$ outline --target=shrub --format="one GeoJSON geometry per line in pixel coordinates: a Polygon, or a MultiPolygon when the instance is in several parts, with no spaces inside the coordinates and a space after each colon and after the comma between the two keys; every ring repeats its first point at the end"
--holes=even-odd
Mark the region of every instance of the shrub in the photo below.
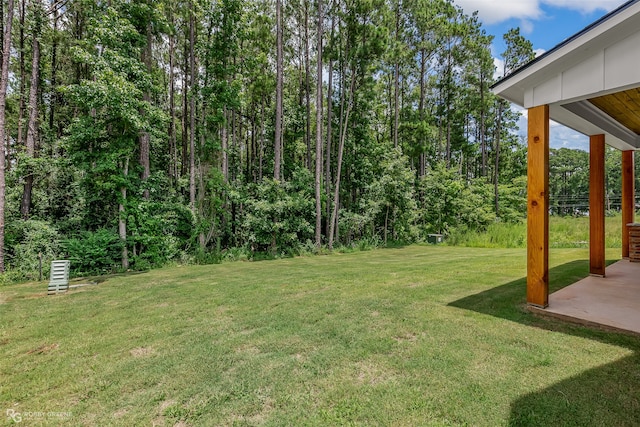
{"type": "Polygon", "coordinates": [[[39,272],[39,254],[42,254],[42,260],[43,278],[48,277],[51,260],[59,258],[61,254],[60,238],[58,230],[46,221],[34,220],[19,220],[11,222],[7,230],[7,243],[8,255],[11,257],[9,265],[14,271],[15,278],[31,280],[38,280],[39,272]]]}
{"type": "Polygon", "coordinates": [[[187,206],[176,203],[161,203],[150,201],[139,201],[135,209],[131,209],[127,219],[127,228],[128,234],[127,243],[129,248],[135,247],[135,251],[130,250],[131,258],[131,268],[139,270],[163,265],[168,261],[179,257],[181,252],[186,246],[193,233],[193,216],[187,206]]]}
{"type": "Polygon", "coordinates": [[[312,224],[314,220],[313,199],[312,186],[307,184],[310,176],[309,172],[305,170],[296,175],[292,181],[283,183],[270,179],[266,179],[252,189],[252,193],[245,202],[242,230],[245,241],[250,245],[252,251],[269,251],[273,256],[277,253],[287,253],[292,249],[297,249],[300,243],[313,238],[314,228],[312,224]]]}
{"type": "Polygon", "coordinates": [[[105,274],[120,270],[123,244],[115,230],[105,229],[99,229],[95,231],[84,231],[75,237],[70,238],[64,241],[63,245],[71,262],[71,270],[73,275],[98,274],[105,274]]]}

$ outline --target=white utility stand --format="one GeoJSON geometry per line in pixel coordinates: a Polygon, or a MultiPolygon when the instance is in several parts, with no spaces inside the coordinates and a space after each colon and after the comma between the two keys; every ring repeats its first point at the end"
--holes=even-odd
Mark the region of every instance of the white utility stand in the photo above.
{"type": "Polygon", "coordinates": [[[51,264],[50,279],[48,287],[48,295],[56,294],[62,292],[67,292],[69,285],[69,278],[70,260],[54,260],[51,264]]]}

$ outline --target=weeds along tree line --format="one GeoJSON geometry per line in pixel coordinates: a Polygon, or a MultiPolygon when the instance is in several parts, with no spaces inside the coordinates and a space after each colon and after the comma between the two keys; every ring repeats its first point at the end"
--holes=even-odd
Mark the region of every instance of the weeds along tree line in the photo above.
{"type": "MultiPolygon", "coordinates": [[[[23,278],[36,272],[39,253],[46,260],[69,256],[76,274],[147,268],[171,261],[210,262],[226,257],[278,254],[364,242],[423,240],[428,233],[448,233],[462,229],[480,229],[497,220],[518,222],[525,215],[526,149],[515,132],[518,115],[489,91],[496,71],[490,49],[492,42],[475,15],[466,15],[448,0],[189,0],[5,0],[2,4],[2,79],[0,87],[0,135],[5,153],[0,162],[0,270],[23,278]]],[[[534,57],[531,44],[515,29],[506,33],[503,75],[534,57]]]]}

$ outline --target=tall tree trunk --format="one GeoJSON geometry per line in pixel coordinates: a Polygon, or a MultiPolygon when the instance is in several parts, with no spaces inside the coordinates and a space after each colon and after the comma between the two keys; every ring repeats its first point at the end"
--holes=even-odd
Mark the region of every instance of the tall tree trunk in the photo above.
{"type": "Polygon", "coordinates": [[[189,47],[190,69],[190,77],[189,116],[190,121],[189,138],[189,192],[190,208],[195,216],[196,211],[195,200],[196,195],[195,176],[195,114],[196,83],[195,54],[195,6],[192,0],[190,4],[189,31],[189,47]]]}
{"type": "Polygon", "coordinates": [[[260,138],[259,157],[259,161],[258,180],[261,182],[263,178],[263,157],[264,153],[265,133],[265,98],[264,93],[261,97],[261,107],[260,138]]]}
{"type": "MultiPolygon", "coordinates": [[[[197,163],[199,172],[198,175],[198,205],[199,217],[203,218],[205,214],[204,210],[205,188],[204,181],[205,171],[206,165],[203,164],[200,158],[199,158],[197,163]]],[[[200,248],[204,251],[207,243],[204,231],[202,229],[198,235],[198,240],[200,248]]],[[[201,134],[200,138],[202,141],[203,137],[201,134]]],[[[204,143],[204,141],[201,142],[204,143]]]]}
{"type": "Polygon", "coordinates": [[[385,216],[384,233],[384,242],[385,246],[387,245],[388,229],[388,225],[389,213],[390,207],[387,203],[385,216]]]}
{"type": "MultiPolygon", "coordinates": [[[[325,151],[325,170],[326,214],[325,239],[329,236],[330,226],[329,220],[331,211],[330,195],[331,191],[331,166],[332,132],[332,108],[333,104],[332,100],[333,82],[333,60],[329,59],[328,67],[327,104],[327,141],[325,151]]],[[[335,26],[335,20],[332,18],[331,33],[330,37],[333,41],[335,26]]]]}
{"type": "Polygon", "coordinates": [[[177,179],[177,167],[176,132],[175,94],[174,64],[175,58],[175,43],[174,36],[170,34],[169,39],[169,109],[170,121],[168,133],[169,141],[169,178],[173,184],[177,179]]]}
{"type": "Polygon", "coordinates": [[[484,73],[480,70],[480,106],[481,110],[480,119],[480,137],[482,160],[482,176],[486,177],[487,172],[486,168],[487,152],[486,148],[485,127],[485,122],[484,93],[484,73]]]}
{"type": "MultiPolygon", "coordinates": [[[[54,122],[55,110],[57,102],[57,94],[56,90],[57,82],[57,60],[58,38],[57,34],[58,28],[58,9],[56,6],[55,1],[52,1],[53,17],[53,36],[51,52],[51,82],[50,97],[49,120],[48,126],[50,131],[52,132],[54,128],[54,122]]],[[[60,135],[56,134],[56,138],[60,138],[60,135]]]]}
{"type": "Polygon", "coordinates": [[[3,43],[2,58],[2,66],[0,72],[0,273],[5,271],[4,254],[5,214],[5,141],[7,140],[6,127],[6,97],[9,75],[9,63],[11,43],[11,30],[13,18],[14,6],[14,0],[7,0],[7,6],[6,21],[4,24],[3,43]]]}
{"type": "Polygon", "coordinates": [[[251,130],[250,135],[247,135],[248,143],[247,154],[247,175],[255,184],[257,181],[257,176],[255,168],[255,164],[257,155],[257,142],[258,126],[257,107],[255,103],[252,103],[250,122],[250,128],[251,130]]]}
{"type": "Polygon", "coordinates": [[[315,186],[316,208],[315,243],[317,248],[320,248],[322,236],[322,217],[321,194],[322,158],[322,102],[323,98],[322,87],[322,56],[323,48],[322,44],[323,40],[323,19],[322,0],[317,0],[318,17],[317,26],[317,75],[316,98],[316,131],[315,186]]]}
{"type": "Polygon", "coordinates": [[[222,171],[225,184],[229,181],[229,173],[228,150],[229,152],[228,143],[228,122],[229,124],[228,116],[228,112],[225,106],[223,109],[223,120],[221,133],[222,171]]]}
{"type": "Polygon", "coordinates": [[[449,42],[447,54],[447,61],[446,78],[447,82],[446,89],[447,96],[446,97],[446,118],[447,122],[446,137],[446,151],[445,156],[447,169],[451,167],[451,114],[452,92],[451,94],[453,84],[452,79],[452,61],[451,42],[449,42]]]}
{"type": "MultiPolygon", "coordinates": [[[[125,207],[127,199],[127,189],[125,185],[120,188],[121,194],[121,200],[118,207],[119,214],[118,227],[120,239],[123,245],[122,252],[121,263],[122,269],[126,271],[129,267],[128,251],[127,244],[127,239],[126,216],[125,207]]],[[[123,167],[123,175],[125,178],[128,176],[129,160],[130,159],[126,158],[123,167]]]]}
{"type": "MultiPolygon", "coordinates": [[[[311,116],[310,93],[311,89],[310,78],[309,37],[309,0],[304,0],[304,14],[305,24],[304,28],[305,40],[305,50],[304,54],[305,66],[305,88],[306,110],[306,132],[305,130],[307,148],[306,159],[307,168],[311,171],[312,170],[311,161],[311,134],[310,136],[311,128],[311,116]]],[[[321,80],[320,75],[317,79],[321,80]]]]}
{"type": "MultiPolygon", "coordinates": [[[[232,153],[234,153],[234,158],[236,158],[235,154],[237,153],[236,148],[236,113],[235,108],[232,108],[230,112],[231,117],[230,122],[231,127],[230,142],[229,147],[232,153]]],[[[232,181],[236,175],[235,163],[231,165],[231,170],[230,177],[232,181]]]]}
{"type": "Polygon", "coordinates": [[[275,124],[274,153],[274,179],[280,181],[282,153],[282,129],[283,99],[283,34],[281,10],[281,0],[276,0],[276,30],[277,34],[276,47],[276,101],[275,124]]]}
{"type": "MultiPolygon", "coordinates": [[[[394,115],[393,138],[393,144],[396,149],[398,146],[398,139],[399,117],[399,57],[400,53],[397,45],[396,47],[394,69],[394,115]]],[[[397,0],[396,7],[395,37],[396,44],[399,43],[400,10],[400,1],[397,0]]]]}
{"type": "Polygon", "coordinates": [[[188,116],[189,108],[189,104],[188,100],[189,96],[189,91],[188,87],[189,83],[189,56],[187,53],[189,49],[187,38],[185,36],[184,51],[184,61],[182,77],[182,114],[181,118],[182,130],[181,159],[181,177],[183,177],[187,174],[188,164],[188,147],[189,135],[188,131],[189,125],[188,116]]]}
{"type": "MultiPolygon", "coordinates": [[[[426,67],[425,48],[421,49],[420,72],[420,83],[419,106],[419,116],[421,123],[421,129],[424,125],[425,115],[424,107],[425,101],[425,81],[426,67]]],[[[420,178],[425,177],[426,167],[426,154],[425,149],[427,148],[423,146],[420,151],[419,166],[419,174],[420,178]]],[[[423,142],[424,145],[424,135],[421,135],[423,142]]],[[[424,45],[424,34],[422,40],[424,45]]]]}
{"type": "Polygon", "coordinates": [[[19,62],[20,84],[20,89],[18,114],[17,137],[16,143],[19,147],[24,142],[23,134],[23,129],[25,106],[25,92],[27,77],[26,79],[25,62],[25,37],[24,33],[26,9],[26,0],[22,0],[19,4],[20,8],[19,13],[19,21],[20,25],[19,30],[19,62]]]}
{"type": "Polygon", "coordinates": [[[4,1],[3,3],[0,7],[0,70],[2,66],[3,57],[1,49],[3,49],[4,45],[4,32],[5,24],[4,20],[5,16],[4,9],[4,1]]]}
{"type": "MultiPolygon", "coordinates": [[[[348,92],[345,85],[346,73],[346,62],[345,58],[346,54],[341,51],[339,56],[340,78],[340,101],[338,127],[338,150],[333,151],[339,151],[341,138],[345,124],[345,102],[348,92]]],[[[333,227],[337,227],[336,221],[337,215],[333,216],[333,203],[332,205],[332,212],[329,232],[328,234],[330,241],[330,249],[332,249],[333,243],[333,237],[335,230],[333,227]]],[[[349,47],[347,43],[346,50],[348,53],[349,47]]],[[[332,203],[336,202],[335,198],[333,198],[332,203]]],[[[340,170],[341,166],[336,167],[340,170]]],[[[332,189],[335,190],[335,185],[332,189]]],[[[341,165],[341,159],[339,164],[341,165]]]]}
{"type": "Polygon", "coordinates": [[[344,121],[339,143],[337,164],[336,171],[336,181],[334,187],[333,210],[331,218],[331,222],[329,236],[329,241],[328,245],[330,250],[333,250],[334,235],[338,218],[339,202],[340,204],[339,195],[341,180],[341,170],[344,148],[349,121],[350,112],[352,107],[355,90],[355,77],[352,72],[349,94],[349,100],[347,103],[344,121]]]}
{"type": "MultiPolygon", "coordinates": [[[[150,135],[148,130],[143,130],[139,136],[139,146],[140,156],[139,161],[142,168],[141,174],[141,178],[143,189],[143,199],[149,199],[149,189],[147,185],[147,181],[150,175],[150,135]]],[[[152,69],[152,42],[151,23],[148,23],[146,30],[146,45],[142,55],[142,59],[148,73],[151,75],[152,69]]],[[[147,103],[151,103],[151,92],[148,90],[143,93],[143,101],[147,103]]]]}
{"type": "MultiPolygon", "coordinates": [[[[197,209],[199,213],[199,218],[204,218],[210,213],[205,210],[205,199],[206,195],[205,178],[208,174],[210,169],[209,159],[205,156],[198,156],[197,163],[197,178],[198,182],[197,191],[197,209]]],[[[200,131],[198,134],[200,152],[204,153],[205,141],[206,120],[207,114],[207,103],[205,98],[199,98],[198,106],[199,110],[197,115],[199,124],[200,131]]],[[[204,251],[209,241],[210,231],[205,234],[204,230],[201,230],[198,237],[200,248],[204,251]]],[[[204,72],[204,76],[203,87],[208,87],[209,77],[209,68],[208,60],[206,60],[203,68],[204,72]]],[[[207,45],[210,45],[210,37],[211,33],[208,33],[207,45]]],[[[195,69],[200,69],[200,65],[197,61],[195,69]]]]}
{"type": "MultiPolygon", "coordinates": [[[[29,110],[29,116],[26,143],[26,155],[29,160],[35,158],[36,143],[38,126],[38,92],[40,56],[39,33],[39,27],[34,31],[32,45],[32,65],[28,108],[29,110]]],[[[29,219],[32,196],[33,180],[34,180],[33,169],[33,165],[27,164],[26,173],[21,208],[21,213],[24,220],[29,219]]],[[[39,4],[35,6],[37,15],[42,12],[39,4]]],[[[37,21],[41,17],[36,17],[37,21]]]]}

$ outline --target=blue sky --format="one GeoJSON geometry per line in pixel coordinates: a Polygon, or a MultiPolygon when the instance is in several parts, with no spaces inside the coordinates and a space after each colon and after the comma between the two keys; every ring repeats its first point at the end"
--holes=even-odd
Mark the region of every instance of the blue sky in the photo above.
{"type": "MultiPolygon", "coordinates": [[[[520,27],[521,33],[533,43],[534,50],[539,54],[549,50],[564,40],[578,32],[609,12],[624,4],[628,0],[454,0],[454,3],[463,8],[466,13],[470,14],[477,10],[480,18],[487,33],[495,36],[492,51],[497,63],[505,47],[501,36],[511,28],[520,27]]],[[[588,138],[558,124],[552,123],[550,134],[552,148],[566,147],[588,150],[588,138]]],[[[526,133],[526,116],[520,122],[521,134],[526,133]]]]}

